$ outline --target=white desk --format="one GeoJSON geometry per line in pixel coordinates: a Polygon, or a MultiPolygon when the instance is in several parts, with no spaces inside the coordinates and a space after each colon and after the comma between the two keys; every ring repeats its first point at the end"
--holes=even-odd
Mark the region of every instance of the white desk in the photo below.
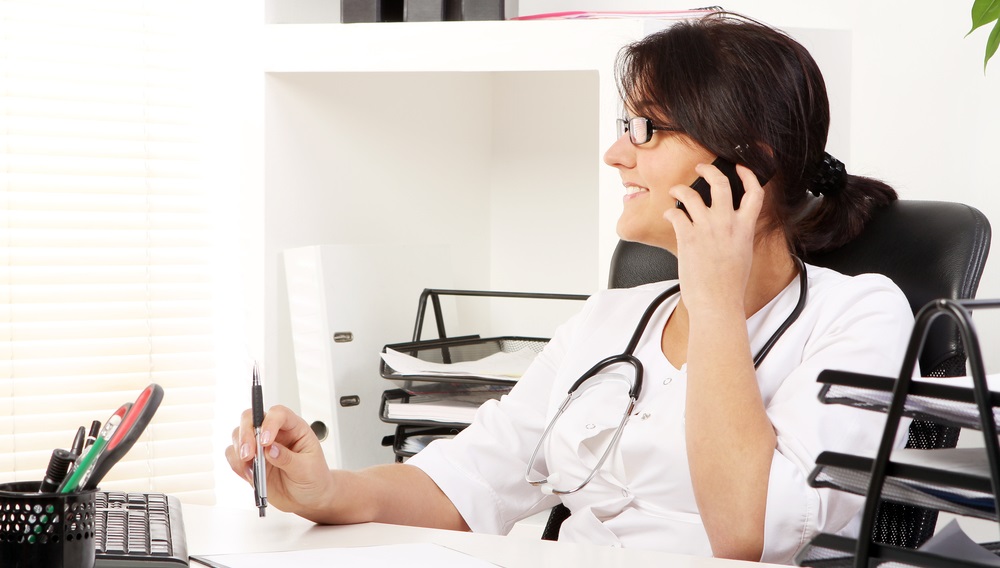
{"type": "Polygon", "coordinates": [[[420,543],[435,543],[505,567],[528,566],[634,567],[655,565],[676,568],[741,568],[775,566],[763,564],[695,557],[659,552],[547,541],[372,523],[341,526],[320,526],[269,506],[266,518],[258,518],[255,509],[232,509],[185,504],[183,511],[189,555],[206,555],[245,552],[266,552],[321,548],[420,543]]]}

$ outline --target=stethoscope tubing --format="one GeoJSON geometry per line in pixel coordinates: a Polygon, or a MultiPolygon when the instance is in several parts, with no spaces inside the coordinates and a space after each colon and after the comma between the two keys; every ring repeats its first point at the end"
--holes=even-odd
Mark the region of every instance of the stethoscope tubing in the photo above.
{"type": "MultiPolygon", "coordinates": [[[[679,282],[657,295],[644,312],[635,329],[626,348],[622,353],[605,358],[593,366],[572,384],[565,398],[544,430],[529,459],[524,479],[531,485],[543,487],[543,492],[561,495],[571,494],[580,490],[593,480],[622,435],[624,428],[641,393],[643,366],[634,353],[643,334],[656,310],[669,298],[680,292],[679,282]],[[635,372],[633,381],[629,391],[630,402],[612,439],[600,459],[587,478],[573,489],[561,490],[553,488],[549,483],[551,476],[538,480],[529,479],[536,457],[544,442],[551,432],[557,420],[576,397],[580,386],[599,372],[612,364],[627,364],[632,366],[635,372]]],[[[808,280],[806,265],[799,257],[793,256],[799,272],[799,297],[792,311],[764,344],[753,359],[753,365],[756,370],[780,338],[798,318],[804,309],[807,300],[808,280]]]]}

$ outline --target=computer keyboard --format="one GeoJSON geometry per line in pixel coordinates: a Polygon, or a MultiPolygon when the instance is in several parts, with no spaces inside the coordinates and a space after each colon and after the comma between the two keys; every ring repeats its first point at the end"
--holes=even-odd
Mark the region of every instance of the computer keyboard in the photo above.
{"type": "Polygon", "coordinates": [[[188,566],[188,553],[180,503],[175,497],[159,493],[134,493],[98,491],[95,496],[95,536],[96,558],[95,568],[175,568],[188,566]]]}

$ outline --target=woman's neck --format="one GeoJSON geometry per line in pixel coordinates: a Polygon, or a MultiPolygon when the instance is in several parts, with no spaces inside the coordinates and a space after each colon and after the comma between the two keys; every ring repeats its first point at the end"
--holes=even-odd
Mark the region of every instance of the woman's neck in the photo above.
{"type": "MultiPolygon", "coordinates": [[[[748,319],[772,300],[798,276],[798,268],[789,249],[782,239],[778,238],[760,239],[754,248],[754,255],[744,299],[745,314],[748,319]]],[[[674,314],[686,325],[688,316],[682,295],[674,314]]]]}
{"type": "Polygon", "coordinates": [[[770,302],[798,276],[798,267],[783,240],[769,239],[770,242],[762,242],[755,246],[753,261],[744,300],[747,319],[770,302]]]}

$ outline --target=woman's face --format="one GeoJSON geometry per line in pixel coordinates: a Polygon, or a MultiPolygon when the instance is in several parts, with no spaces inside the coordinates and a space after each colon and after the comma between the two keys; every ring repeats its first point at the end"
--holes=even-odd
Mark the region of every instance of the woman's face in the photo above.
{"type": "MultiPolygon", "coordinates": [[[[650,141],[638,146],[633,144],[628,133],[620,137],[605,153],[604,162],[618,169],[624,185],[623,210],[617,225],[617,233],[622,239],[660,247],[676,253],[676,240],[672,226],[663,217],[664,212],[676,206],[676,200],[667,193],[670,188],[677,185],[690,185],[699,177],[693,168],[700,163],[711,163],[715,157],[712,153],[692,140],[685,134],[678,132],[654,130],[650,141]]],[[[660,121],[653,119],[653,125],[670,126],[660,121]]]]}

